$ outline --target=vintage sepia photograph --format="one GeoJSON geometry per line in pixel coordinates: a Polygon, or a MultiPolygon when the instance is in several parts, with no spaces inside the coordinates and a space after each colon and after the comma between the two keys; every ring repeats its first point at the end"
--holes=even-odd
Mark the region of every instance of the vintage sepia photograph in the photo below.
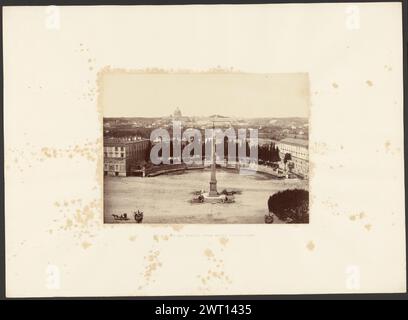
{"type": "MultiPolygon", "coordinates": [[[[406,293],[406,194],[405,135],[404,65],[405,2],[317,3],[192,4],[91,5],[60,5],[6,5],[2,10],[4,151],[4,253],[4,289],[7,299],[71,298],[132,299],[179,298],[222,297],[318,297],[337,294],[341,296],[406,293]]],[[[149,308],[149,319],[169,314],[168,303],[149,308]]],[[[235,314],[233,307],[224,302],[221,315],[235,314]]],[[[202,310],[191,305],[189,314],[196,315],[202,310]]]]}
{"type": "Polygon", "coordinates": [[[100,75],[101,103],[103,107],[104,168],[104,223],[111,223],[242,224],[309,223],[308,161],[309,105],[309,86],[307,74],[253,74],[218,72],[189,73],[139,72],[132,73],[115,70],[107,70],[100,75]]]}

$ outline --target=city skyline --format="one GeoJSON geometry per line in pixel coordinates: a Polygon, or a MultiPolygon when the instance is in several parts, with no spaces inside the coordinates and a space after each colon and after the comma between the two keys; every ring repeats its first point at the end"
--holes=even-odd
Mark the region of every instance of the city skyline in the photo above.
{"type": "MultiPolygon", "coordinates": [[[[309,120],[308,119],[308,117],[298,116],[272,116],[270,117],[266,116],[260,117],[256,117],[244,116],[236,117],[230,116],[232,117],[221,115],[223,114],[209,115],[208,116],[202,115],[196,115],[184,114],[182,111],[182,116],[188,118],[209,118],[213,116],[221,116],[222,118],[231,119],[244,119],[248,120],[257,119],[292,119],[290,118],[296,119],[296,118],[309,120]]],[[[124,119],[128,118],[131,119],[133,118],[138,119],[136,118],[143,119],[148,119],[169,118],[167,117],[174,115],[172,114],[168,114],[170,115],[156,116],[114,116],[108,117],[104,116],[105,121],[106,120],[113,119],[124,119]]]]}

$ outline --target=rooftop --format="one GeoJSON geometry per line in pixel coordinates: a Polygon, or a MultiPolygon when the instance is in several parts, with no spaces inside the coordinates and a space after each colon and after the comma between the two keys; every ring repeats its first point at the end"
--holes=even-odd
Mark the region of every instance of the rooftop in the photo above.
{"type": "Polygon", "coordinates": [[[298,146],[302,146],[308,148],[308,140],[303,139],[291,138],[286,138],[279,141],[279,143],[294,145],[298,146]]]}
{"type": "Polygon", "coordinates": [[[132,140],[113,138],[105,138],[104,141],[104,146],[122,146],[139,143],[142,142],[149,141],[151,140],[145,139],[132,140]]]}

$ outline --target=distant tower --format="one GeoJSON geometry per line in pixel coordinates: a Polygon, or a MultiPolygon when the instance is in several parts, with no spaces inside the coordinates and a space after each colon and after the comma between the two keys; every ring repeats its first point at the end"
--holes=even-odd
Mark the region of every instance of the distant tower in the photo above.
{"type": "Polygon", "coordinates": [[[176,119],[180,119],[182,116],[182,114],[179,108],[177,107],[173,114],[173,118],[176,119]]]}
{"type": "Polygon", "coordinates": [[[213,122],[213,128],[212,147],[212,158],[211,171],[210,188],[209,195],[210,197],[217,196],[218,196],[217,188],[216,171],[216,161],[215,142],[215,127],[213,122]]]}

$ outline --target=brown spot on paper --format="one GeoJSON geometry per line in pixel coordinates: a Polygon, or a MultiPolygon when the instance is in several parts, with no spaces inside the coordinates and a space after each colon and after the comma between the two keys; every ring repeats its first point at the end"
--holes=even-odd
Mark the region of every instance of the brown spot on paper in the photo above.
{"type": "Polygon", "coordinates": [[[219,241],[221,244],[221,245],[226,246],[229,240],[229,239],[222,237],[224,238],[220,238],[219,241]]]}
{"type": "Polygon", "coordinates": [[[388,151],[390,150],[391,142],[387,140],[384,145],[387,152],[388,151]]]}
{"type": "Polygon", "coordinates": [[[360,212],[360,213],[350,215],[349,218],[351,221],[355,221],[363,219],[365,217],[365,213],[364,212],[360,212]]]}
{"type": "Polygon", "coordinates": [[[315,245],[313,241],[309,241],[306,246],[309,251],[313,251],[315,249],[315,245]]]}
{"type": "Polygon", "coordinates": [[[73,223],[71,219],[67,219],[65,225],[64,229],[66,230],[71,228],[73,225],[73,223]]]}
{"type": "MultiPolygon", "coordinates": [[[[157,251],[150,250],[148,255],[143,258],[148,261],[142,274],[144,279],[145,279],[145,285],[147,285],[152,282],[154,282],[154,280],[152,280],[152,276],[154,275],[158,268],[162,266],[162,264],[158,257],[159,257],[160,252],[156,250],[157,251]]],[[[144,285],[143,285],[138,288],[142,289],[144,285]]]]}
{"type": "Polygon", "coordinates": [[[333,88],[337,89],[339,86],[337,83],[333,82],[332,84],[333,88]]]}
{"type": "Polygon", "coordinates": [[[179,231],[183,229],[183,225],[171,225],[171,228],[175,231],[179,231]]]}
{"type": "Polygon", "coordinates": [[[392,147],[392,145],[391,141],[387,140],[386,140],[384,144],[384,147],[386,152],[391,154],[392,155],[397,155],[401,153],[401,148],[399,147],[392,147]]]}
{"type": "Polygon", "coordinates": [[[66,148],[59,148],[45,147],[41,148],[40,152],[40,156],[39,160],[49,159],[56,158],[62,158],[66,157],[71,158],[74,156],[80,156],[85,158],[90,161],[95,161],[97,156],[99,152],[98,146],[100,142],[98,140],[95,142],[88,142],[81,146],[77,145],[66,148]]]}
{"type": "Polygon", "coordinates": [[[372,85],[373,87],[373,82],[369,80],[368,81],[367,79],[366,84],[371,87],[372,85]]]}
{"type": "Polygon", "coordinates": [[[159,242],[161,240],[168,241],[172,235],[154,235],[153,238],[156,242],[159,242]]]}
{"type": "MultiPolygon", "coordinates": [[[[60,205],[57,206],[59,213],[63,215],[63,223],[57,228],[61,231],[66,231],[70,233],[72,237],[78,239],[81,246],[86,249],[88,247],[86,243],[90,243],[89,239],[95,237],[94,229],[100,229],[101,225],[102,207],[99,200],[90,201],[89,203],[83,204],[81,199],[73,199],[69,201],[68,200],[56,202],[60,205]]],[[[60,218],[53,221],[56,222],[60,221],[60,218]]]]}
{"type": "Polygon", "coordinates": [[[92,244],[86,241],[84,241],[84,243],[83,241],[81,245],[82,247],[82,248],[86,249],[90,247],[92,244]]]}
{"type": "MultiPolygon", "coordinates": [[[[217,258],[212,250],[207,249],[203,252],[212,265],[205,274],[199,275],[197,277],[203,285],[210,285],[222,283],[227,284],[231,284],[232,282],[230,278],[226,275],[223,269],[223,260],[217,258]]],[[[209,287],[201,288],[201,290],[208,291],[209,287]]]]}
{"type": "Polygon", "coordinates": [[[209,259],[210,258],[214,257],[214,253],[209,249],[207,249],[204,251],[205,257],[206,255],[209,259]]]}

